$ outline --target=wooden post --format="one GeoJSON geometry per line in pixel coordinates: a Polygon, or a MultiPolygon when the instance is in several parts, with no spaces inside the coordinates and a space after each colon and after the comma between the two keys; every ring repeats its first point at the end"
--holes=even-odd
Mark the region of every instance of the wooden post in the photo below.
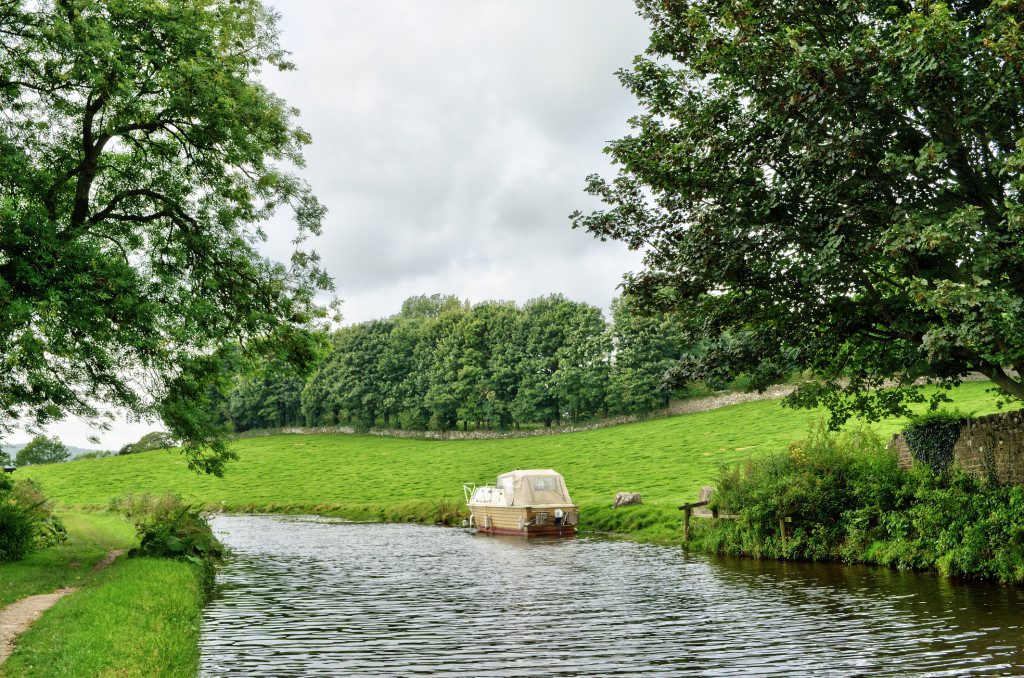
{"type": "Polygon", "coordinates": [[[709,503],[706,501],[699,501],[701,502],[687,503],[678,508],[684,512],[684,544],[688,544],[689,534],[689,524],[693,508],[705,506],[709,503]]]}
{"type": "Polygon", "coordinates": [[[787,556],[787,537],[786,532],[785,519],[780,517],[779,522],[784,557],[787,556]]]}

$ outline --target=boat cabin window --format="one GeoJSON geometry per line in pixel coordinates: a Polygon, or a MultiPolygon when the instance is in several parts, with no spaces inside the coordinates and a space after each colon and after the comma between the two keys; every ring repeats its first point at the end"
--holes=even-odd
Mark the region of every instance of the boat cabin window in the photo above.
{"type": "Polygon", "coordinates": [[[548,491],[561,492],[556,478],[552,476],[535,476],[531,479],[534,492],[539,492],[548,491]]]}

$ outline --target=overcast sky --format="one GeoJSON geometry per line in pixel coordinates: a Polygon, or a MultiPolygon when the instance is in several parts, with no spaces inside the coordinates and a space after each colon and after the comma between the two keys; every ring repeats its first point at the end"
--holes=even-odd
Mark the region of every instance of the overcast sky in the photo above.
{"type": "MultiPolygon", "coordinates": [[[[611,171],[602,150],[607,142],[624,134],[637,105],[613,75],[646,47],[647,29],[630,0],[278,0],[283,47],[289,51],[298,71],[266,74],[265,83],[301,111],[300,125],[313,135],[303,173],[329,211],[322,236],[314,244],[336,285],[346,323],[394,314],[404,299],[415,294],[448,293],[472,300],[511,299],[520,302],[553,291],[606,308],[625,272],[639,267],[639,256],[617,243],[601,243],[569,226],[568,213],[597,206],[582,190],[588,173],[611,171]]],[[[117,448],[157,426],[124,422],[101,436],[103,447],[117,448]]],[[[294,229],[283,215],[269,226],[268,254],[286,255],[294,229]]],[[[50,428],[68,444],[89,447],[87,427],[77,421],[50,428]]]]}

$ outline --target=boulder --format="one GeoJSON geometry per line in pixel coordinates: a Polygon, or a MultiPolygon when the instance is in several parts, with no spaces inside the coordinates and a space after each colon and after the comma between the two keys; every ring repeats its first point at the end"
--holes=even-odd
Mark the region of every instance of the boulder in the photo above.
{"type": "Polygon", "coordinates": [[[620,492],[615,497],[613,504],[613,508],[617,508],[630,505],[638,505],[643,503],[640,493],[620,492]]]}

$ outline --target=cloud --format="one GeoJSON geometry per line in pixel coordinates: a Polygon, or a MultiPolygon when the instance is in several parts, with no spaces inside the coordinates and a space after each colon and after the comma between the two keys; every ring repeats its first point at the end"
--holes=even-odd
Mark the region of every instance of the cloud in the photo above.
{"type": "MultiPolygon", "coordinates": [[[[646,46],[647,28],[629,0],[489,1],[474,0],[361,2],[317,0],[299,3],[280,3],[282,40],[299,71],[267,74],[268,85],[301,111],[301,125],[313,134],[305,175],[329,209],[324,235],[314,244],[337,285],[347,320],[356,321],[395,313],[405,295],[446,291],[475,301],[495,295],[522,301],[541,292],[561,292],[606,307],[623,273],[639,266],[639,256],[616,244],[598,243],[584,233],[570,230],[569,212],[596,206],[581,190],[587,173],[610,170],[602,150],[607,141],[625,133],[636,104],[613,75],[646,46]]],[[[281,252],[291,230],[285,215],[271,225],[268,252],[281,252]]]]}

